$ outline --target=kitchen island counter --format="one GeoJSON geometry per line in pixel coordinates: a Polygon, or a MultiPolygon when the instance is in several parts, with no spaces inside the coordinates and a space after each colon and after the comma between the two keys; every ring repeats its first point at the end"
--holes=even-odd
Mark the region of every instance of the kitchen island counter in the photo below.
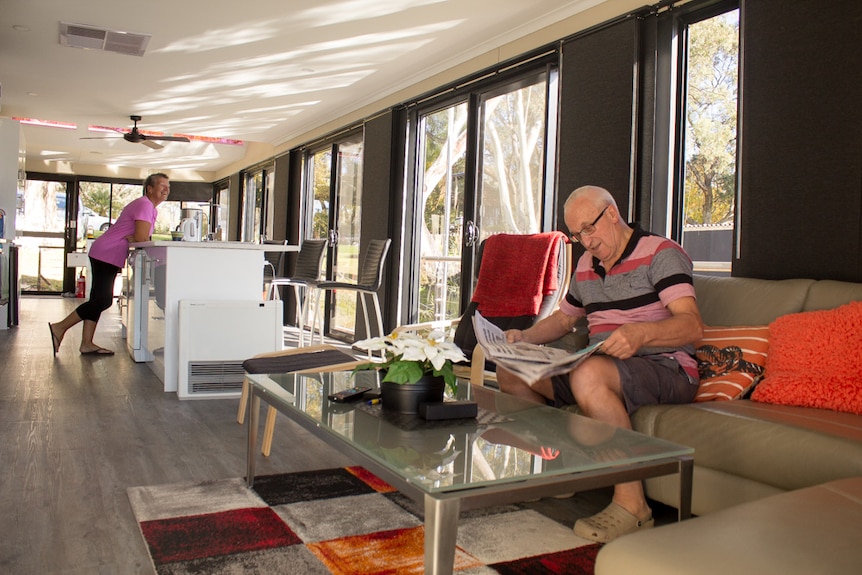
{"type": "Polygon", "coordinates": [[[129,302],[126,311],[126,331],[128,351],[135,361],[146,362],[163,383],[165,392],[178,391],[180,344],[179,321],[180,301],[216,301],[261,302],[263,298],[264,251],[298,251],[297,245],[257,244],[242,242],[194,242],[157,240],[130,244],[133,249],[129,259],[131,271],[129,302]]]}

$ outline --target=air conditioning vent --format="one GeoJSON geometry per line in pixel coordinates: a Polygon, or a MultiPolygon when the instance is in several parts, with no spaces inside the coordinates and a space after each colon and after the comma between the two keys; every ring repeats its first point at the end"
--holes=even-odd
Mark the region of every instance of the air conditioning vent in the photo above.
{"type": "Polygon", "coordinates": [[[197,361],[188,363],[188,381],[190,393],[234,393],[242,390],[242,384],[245,374],[241,361],[230,362],[212,361],[197,361]]]}
{"type": "Polygon", "coordinates": [[[242,367],[242,362],[258,354],[282,350],[284,338],[282,320],[283,309],[281,300],[202,300],[179,300],[178,321],[178,354],[177,393],[179,399],[194,399],[240,397],[245,373],[242,367]]]}
{"type": "Polygon", "coordinates": [[[138,34],[109,30],[92,26],[60,22],[60,44],[71,47],[87,49],[108,51],[127,55],[144,56],[151,35],[138,34]]]}

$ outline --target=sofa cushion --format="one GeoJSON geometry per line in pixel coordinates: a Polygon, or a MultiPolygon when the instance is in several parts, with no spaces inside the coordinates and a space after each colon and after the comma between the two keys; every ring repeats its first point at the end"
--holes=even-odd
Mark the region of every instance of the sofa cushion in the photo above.
{"type": "Polygon", "coordinates": [[[770,325],[771,348],[763,380],[752,395],[752,400],[769,403],[820,408],[862,414],[862,306],[862,302],[854,302],[835,309],[791,314],[778,319],[770,325]]]}
{"type": "MultiPolygon", "coordinates": [[[[856,415],[828,410],[765,404],[743,399],[735,401],[708,402],[688,405],[654,405],[642,407],[632,415],[632,428],[642,433],[694,448],[695,467],[710,468],[785,490],[806,487],[841,477],[862,476],[862,418],[856,415]]],[[[693,490],[699,490],[696,482],[693,490]]]]}
{"type": "Polygon", "coordinates": [[[811,311],[832,309],[850,302],[862,300],[862,283],[838,281],[832,280],[820,280],[811,285],[806,298],[802,311],[811,311]]]}
{"type": "Polygon", "coordinates": [[[708,325],[722,326],[747,325],[767,325],[778,317],[785,314],[801,312],[809,290],[816,281],[808,279],[768,280],[732,277],[716,277],[694,274],[694,282],[698,306],[704,323],[708,325]]]}
{"type": "Polygon", "coordinates": [[[743,396],[754,384],[757,379],[763,372],[769,346],[769,332],[767,326],[737,326],[735,327],[705,327],[703,337],[695,346],[700,378],[700,385],[694,401],[732,400],[743,396]]]}

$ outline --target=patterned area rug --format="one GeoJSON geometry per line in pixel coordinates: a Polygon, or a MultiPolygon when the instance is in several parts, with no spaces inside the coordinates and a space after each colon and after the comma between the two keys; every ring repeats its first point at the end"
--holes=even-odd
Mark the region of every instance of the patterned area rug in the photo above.
{"type": "MultiPolygon", "coordinates": [[[[274,573],[338,575],[423,573],[423,516],[415,504],[361,466],[256,477],[254,490],[248,489],[242,479],[129,488],[128,495],[157,574],[221,574],[274,573]]],[[[455,571],[464,575],[509,574],[592,574],[599,545],[574,536],[570,525],[564,525],[525,505],[504,506],[462,513],[458,528],[455,571]]]]}

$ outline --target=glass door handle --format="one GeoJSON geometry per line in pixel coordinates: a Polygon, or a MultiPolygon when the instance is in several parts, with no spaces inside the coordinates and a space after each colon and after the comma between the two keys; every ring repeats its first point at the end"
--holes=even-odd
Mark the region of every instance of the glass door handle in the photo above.
{"type": "Polygon", "coordinates": [[[473,221],[469,220],[465,222],[464,230],[465,228],[465,246],[470,247],[474,246],[478,240],[479,235],[478,228],[473,221]]]}

